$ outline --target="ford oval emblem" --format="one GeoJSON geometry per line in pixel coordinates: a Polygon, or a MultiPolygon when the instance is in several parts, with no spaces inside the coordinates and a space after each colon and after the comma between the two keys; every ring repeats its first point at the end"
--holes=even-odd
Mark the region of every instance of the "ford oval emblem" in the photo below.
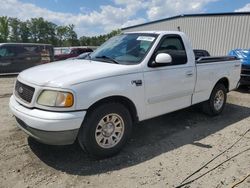
{"type": "Polygon", "coordinates": [[[19,87],[18,90],[19,93],[23,93],[23,88],[21,87],[19,87]]]}

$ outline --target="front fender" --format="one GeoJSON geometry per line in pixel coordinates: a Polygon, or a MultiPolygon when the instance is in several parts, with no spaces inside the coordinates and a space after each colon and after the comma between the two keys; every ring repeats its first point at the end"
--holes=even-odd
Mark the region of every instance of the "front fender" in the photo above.
{"type": "Polygon", "coordinates": [[[144,117],[144,85],[137,86],[131,82],[134,80],[143,80],[143,73],[137,73],[135,74],[130,74],[112,77],[100,79],[95,80],[82,83],[76,85],[74,89],[77,94],[77,100],[76,109],[78,110],[87,109],[97,102],[105,98],[115,96],[121,96],[126,98],[132,101],[136,108],[139,120],[142,120],[144,117]]]}

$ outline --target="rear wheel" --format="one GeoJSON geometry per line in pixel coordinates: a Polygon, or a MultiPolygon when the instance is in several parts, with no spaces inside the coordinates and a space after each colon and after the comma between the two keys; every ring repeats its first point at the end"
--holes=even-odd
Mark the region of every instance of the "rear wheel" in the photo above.
{"type": "Polygon", "coordinates": [[[225,86],[222,84],[218,83],[214,88],[208,101],[204,102],[202,105],[202,110],[206,113],[213,116],[218,115],[223,111],[226,102],[227,96],[227,94],[225,86]]]}
{"type": "Polygon", "coordinates": [[[109,157],[116,154],[121,150],[128,140],[131,134],[132,130],[132,120],[129,112],[126,107],[121,104],[117,103],[107,103],[97,107],[87,115],[86,119],[83,124],[79,132],[78,136],[78,140],[81,147],[89,154],[97,158],[104,158],[109,157]]]}

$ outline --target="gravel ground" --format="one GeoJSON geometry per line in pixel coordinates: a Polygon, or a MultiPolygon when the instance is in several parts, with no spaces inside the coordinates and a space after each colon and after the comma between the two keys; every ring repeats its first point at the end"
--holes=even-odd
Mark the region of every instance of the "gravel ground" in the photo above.
{"type": "MultiPolygon", "coordinates": [[[[80,148],[77,143],[69,146],[50,146],[38,143],[16,127],[16,123],[8,108],[8,103],[15,79],[15,77],[0,77],[0,101],[1,105],[0,112],[1,116],[0,125],[0,187],[97,187],[108,188],[127,187],[177,187],[188,176],[240,139],[232,148],[225,152],[185,182],[190,180],[197,179],[184,187],[205,187],[212,188],[231,187],[235,184],[249,175],[250,171],[250,132],[243,135],[250,127],[250,91],[244,90],[235,91],[228,94],[228,101],[223,113],[216,117],[210,117],[200,112],[195,108],[189,108],[146,121],[142,122],[136,127],[132,138],[129,143],[120,154],[111,158],[99,161],[89,158],[80,148]]],[[[250,186],[250,176],[236,187],[246,188],[250,186]]]]}

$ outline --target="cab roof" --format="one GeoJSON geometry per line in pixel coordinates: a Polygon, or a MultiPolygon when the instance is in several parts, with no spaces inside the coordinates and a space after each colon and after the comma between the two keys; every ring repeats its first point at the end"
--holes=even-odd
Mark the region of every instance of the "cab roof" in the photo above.
{"type": "Polygon", "coordinates": [[[139,31],[127,32],[123,32],[126,34],[135,33],[139,33],[139,34],[141,33],[144,34],[142,33],[146,34],[144,33],[149,34],[156,34],[160,35],[171,34],[175,34],[182,35],[185,33],[178,31],[165,31],[161,30],[163,31],[139,31]]]}

